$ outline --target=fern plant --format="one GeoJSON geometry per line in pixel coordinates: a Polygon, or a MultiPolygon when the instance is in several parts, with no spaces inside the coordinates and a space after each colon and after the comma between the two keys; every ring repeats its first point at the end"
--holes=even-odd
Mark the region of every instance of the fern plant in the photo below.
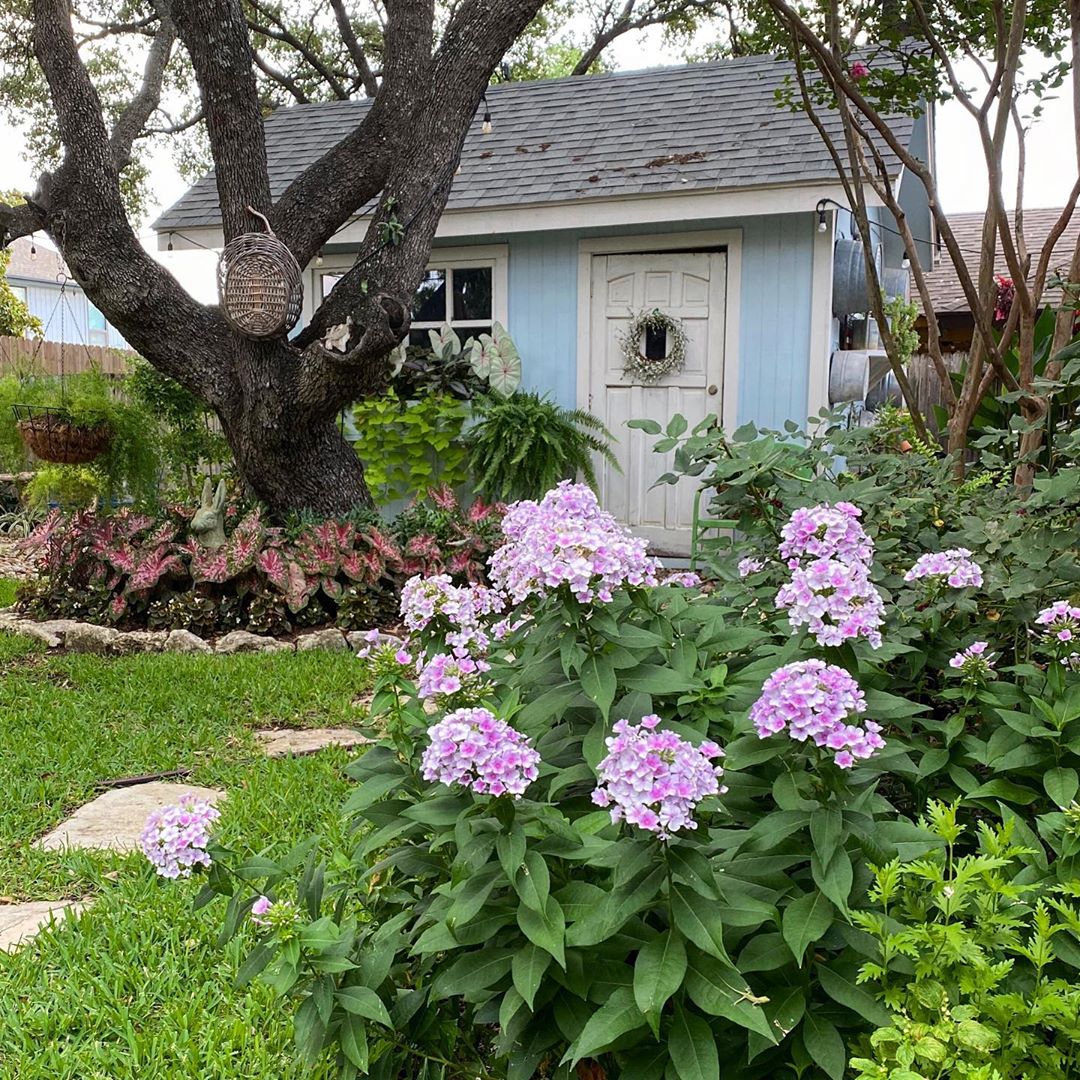
{"type": "Polygon", "coordinates": [[[580,476],[595,489],[597,484],[592,455],[598,455],[614,468],[619,468],[609,445],[613,437],[600,420],[587,411],[564,409],[549,398],[533,392],[518,391],[506,398],[494,396],[473,400],[477,421],[467,434],[468,464],[477,492],[487,498],[506,501],[538,498],[560,481],[580,476]]]}

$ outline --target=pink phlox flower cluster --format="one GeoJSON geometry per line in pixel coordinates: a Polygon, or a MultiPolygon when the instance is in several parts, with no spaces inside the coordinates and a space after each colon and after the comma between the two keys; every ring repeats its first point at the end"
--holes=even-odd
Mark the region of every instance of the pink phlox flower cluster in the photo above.
{"type": "Polygon", "coordinates": [[[460,657],[440,652],[427,660],[418,662],[419,677],[417,684],[417,694],[421,700],[446,698],[461,693],[476,693],[482,688],[481,675],[490,669],[490,664],[483,660],[465,656],[460,657]]]}
{"type": "Polygon", "coordinates": [[[987,655],[988,643],[984,641],[977,641],[957,653],[949,660],[949,666],[961,672],[967,680],[980,680],[986,677],[993,668],[995,663],[991,655],[987,655]]]}
{"type": "Polygon", "coordinates": [[[686,588],[694,588],[699,587],[702,583],[702,578],[696,573],[692,571],[685,571],[683,572],[674,572],[667,574],[662,583],[667,586],[680,586],[686,588]]]}
{"type": "Polygon", "coordinates": [[[501,795],[505,792],[519,798],[531,782],[537,778],[541,755],[530,745],[530,740],[485,708],[461,708],[450,713],[427,730],[429,744],[422,755],[421,770],[425,780],[449,785],[460,784],[479,794],[501,795]]]}
{"type": "Polygon", "coordinates": [[[940,552],[922,554],[904,576],[904,581],[909,582],[926,578],[943,578],[952,588],[979,587],[983,584],[983,575],[981,567],[971,559],[972,552],[965,548],[955,548],[940,552]]]}
{"type": "Polygon", "coordinates": [[[539,503],[527,500],[510,505],[501,525],[507,540],[490,558],[489,571],[493,584],[517,604],[532,596],[541,597],[564,586],[582,603],[611,602],[613,591],[625,585],[656,585],[658,564],[647,553],[647,543],[616,522],[612,515],[600,509],[594,492],[588,486],[564,481],[547,493],[539,503]]]}
{"type": "Polygon", "coordinates": [[[764,560],[755,556],[746,556],[737,563],[737,568],[740,578],[745,578],[764,569],[765,565],[764,560]]]}
{"type": "Polygon", "coordinates": [[[273,902],[265,895],[260,895],[253,904],[251,908],[251,914],[254,922],[263,922],[262,916],[265,916],[272,906],[273,902]]]}
{"type": "Polygon", "coordinates": [[[623,719],[614,724],[612,736],[606,739],[608,754],[597,767],[598,785],[592,793],[592,800],[597,806],[610,807],[611,820],[616,823],[622,820],[659,835],[662,840],[678,830],[698,828],[693,813],[702,799],[727,791],[719,782],[724,770],[711,762],[724,756],[724,751],[715,743],[706,740],[697,747],[670,731],[657,731],[660,717],[648,714],[636,726],[623,719]]]}
{"type": "Polygon", "coordinates": [[[870,73],[870,68],[864,61],[855,61],[850,68],[850,74],[852,78],[857,81],[869,77],[870,73]]]}
{"type": "Polygon", "coordinates": [[[883,639],[879,630],[885,619],[884,604],[880,594],[870,580],[867,566],[858,560],[843,562],[830,558],[819,558],[792,571],[791,580],[779,589],[776,598],[776,607],[788,611],[789,624],[795,631],[804,624],[820,645],[837,646],[850,639],[864,637],[873,648],[879,648],[883,639]]]}
{"type": "Polygon", "coordinates": [[[873,544],[859,521],[862,511],[852,503],[842,501],[834,504],[827,503],[795,510],[781,531],[780,555],[793,570],[801,566],[804,559],[834,559],[841,562],[857,561],[869,568],[873,558],[873,544]]]}
{"type": "Polygon", "coordinates": [[[210,841],[210,830],[213,823],[220,817],[220,813],[213,805],[192,793],[181,797],[179,803],[152,812],[147,818],[139,840],[140,848],[160,876],[172,879],[190,876],[195,865],[211,866],[211,859],[206,849],[210,841]]]}
{"type": "Polygon", "coordinates": [[[532,621],[531,615],[526,614],[518,616],[508,616],[493,624],[491,630],[491,637],[496,641],[501,641],[517,630],[532,621]]]}
{"type": "Polygon", "coordinates": [[[1039,612],[1035,620],[1036,624],[1045,628],[1044,636],[1058,642],[1064,643],[1072,641],[1080,631],[1080,607],[1076,607],[1063,600],[1059,600],[1039,612]]]}
{"type": "Polygon", "coordinates": [[[401,640],[394,635],[385,633],[377,629],[371,629],[363,635],[364,644],[357,652],[358,659],[370,659],[377,675],[393,673],[397,667],[412,663],[412,655],[401,640]]]}
{"type": "Polygon", "coordinates": [[[502,611],[505,605],[499,592],[482,585],[456,586],[448,574],[426,577],[416,575],[407,580],[402,589],[400,611],[407,629],[412,633],[437,633],[456,656],[480,655],[488,651],[490,643],[485,624],[487,618],[502,611]]]}
{"type": "Polygon", "coordinates": [[[850,768],[857,759],[867,759],[884,746],[880,724],[867,720],[861,726],[853,721],[866,710],[865,696],[852,676],[842,668],[812,659],[786,665],[778,669],[766,680],[760,696],[751,708],[750,715],[760,739],[786,732],[791,739],[801,742],[811,740],[816,746],[833,751],[835,763],[842,768],[850,768]]]}

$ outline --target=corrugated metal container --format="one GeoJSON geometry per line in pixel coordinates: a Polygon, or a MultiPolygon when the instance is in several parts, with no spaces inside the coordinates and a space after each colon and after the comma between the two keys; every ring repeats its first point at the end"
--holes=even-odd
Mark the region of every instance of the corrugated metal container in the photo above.
{"type": "MultiPolygon", "coordinates": [[[[834,250],[832,308],[833,314],[838,317],[867,312],[870,306],[869,290],[864,259],[862,241],[842,239],[837,241],[834,250]]],[[[883,269],[881,244],[874,246],[874,260],[880,277],[883,269]]]]}

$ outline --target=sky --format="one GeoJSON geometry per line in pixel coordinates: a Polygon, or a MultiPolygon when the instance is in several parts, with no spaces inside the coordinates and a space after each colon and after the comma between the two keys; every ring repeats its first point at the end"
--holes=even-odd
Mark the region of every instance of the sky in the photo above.
{"type": "MultiPolygon", "coordinates": [[[[1062,206],[1077,175],[1071,111],[1066,87],[1055,97],[1044,98],[1044,115],[1033,124],[1028,137],[1024,204],[1028,209],[1062,206]]],[[[936,164],[941,202],[948,212],[975,211],[985,209],[987,185],[979,138],[972,119],[959,104],[948,103],[936,110],[936,164]]],[[[168,252],[153,253],[172,270],[191,293],[203,301],[213,300],[215,294],[213,254],[190,252],[168,252]]],[[[677,61],[675,55],[665,48],[659,29],[616,42],[611,51],[611,61],[620,70],[634,70],[677,61]]],[[[34,172],[23,156],[24,141],[18,129],[0,123],[0,190],[33,190],[34,172]]],[[[165,152],[151,160],[151,180],[154,202],[148,221],[180,197],[187,187],[165,152]]],[[[1007,197],[1012,204],[1016,172],[1015,145],[1006,157],[1007,197]]],[[[152,251],[157,244],[147,228],[143,229],[144,242],[152,251]]],[[[961,78],[973,77],[973,71],[961,70],[961,78]]]]}

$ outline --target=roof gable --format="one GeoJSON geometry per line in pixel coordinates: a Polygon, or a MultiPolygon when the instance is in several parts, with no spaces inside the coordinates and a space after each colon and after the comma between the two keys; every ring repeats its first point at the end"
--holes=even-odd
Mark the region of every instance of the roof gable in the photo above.
{"type": "MultiPolygon", "coordinates": [[[[447,209],[487,209],[618,198],[836,181],[832,162],[811,122],[801,113],[777,108],[776,93],[792,70],[790,63],[767,57],[746,57],[706,64],[494,86],[487,91],[494,131],[483,136],[478,115],[469,131],[447,209]]],[[[273,113],[265,123],[272,196],[277,199],[292,179],[360,123],[371,103],[367,100],[289,106],[273,113]]],[[[153,224],[157,231],[216,225],[219,220],[214,176],[209,173],[153,224]]],[[[914,124],[910,117],[896,117],[890,122],[900,139],[907,144],[914,124]]],[[[826,113],[825,122],[836,139],[841,137],[838,116],[826,113]]],[[[897,174],[900,166],[886,151],[886,161],[897,174]]]]}

